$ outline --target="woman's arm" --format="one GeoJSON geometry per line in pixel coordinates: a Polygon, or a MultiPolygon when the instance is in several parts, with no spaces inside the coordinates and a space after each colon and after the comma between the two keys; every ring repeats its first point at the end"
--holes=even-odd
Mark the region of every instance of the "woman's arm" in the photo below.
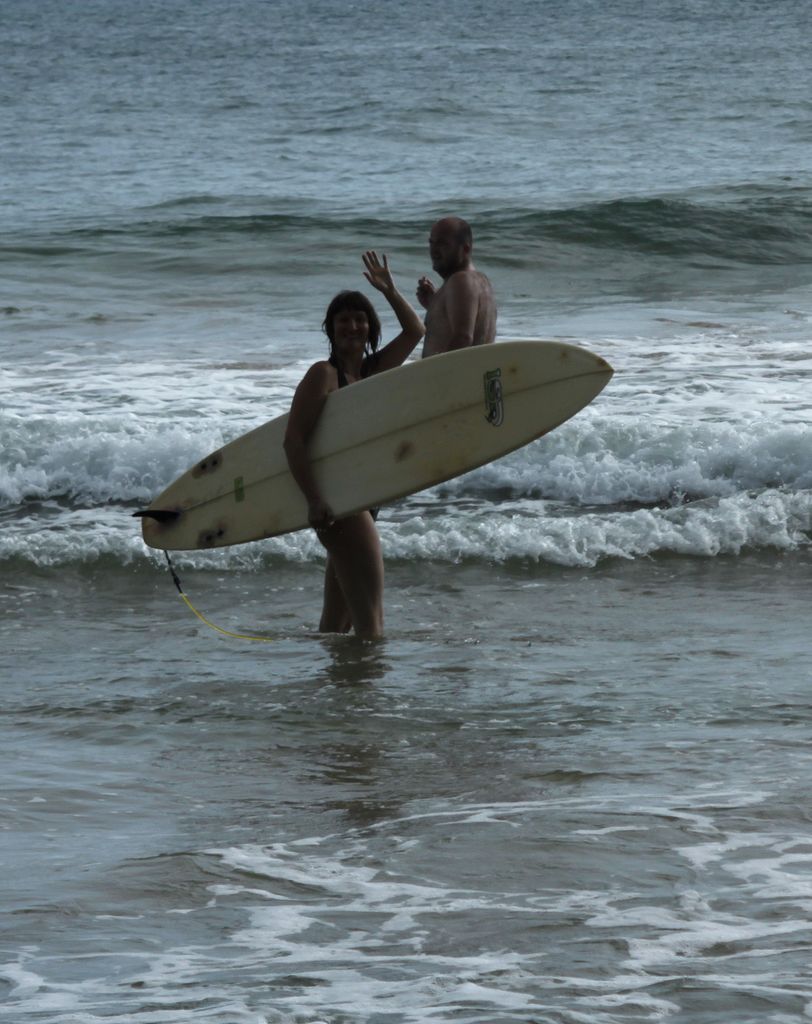
{"type": "Polygon", "coordinates": [[[383,294],[392,308],[403,330],[376,355],[373,372],[378,372],[396,367],[402,364],[415,348],[425,332],[423,321],[409,303],[396,288],[392,275],[389,269],[387,257],[383,255],[383,263],[380,262],[376,252],[368,251],[362,256],[365,267],[364,275],[372,286],[383,294]]]}
{"type": "Polygon", "coordinates": [[[319,528],[330,525],[334,519],[332,511],[324,500],[314,476],[307,448],[308,442],[331,388],[333,370],[326,361],[312,365],[296,389],[290,411],[284,441],[284,449],[291,472],[308,503],[308,519],[312,527],[319,528]]]}

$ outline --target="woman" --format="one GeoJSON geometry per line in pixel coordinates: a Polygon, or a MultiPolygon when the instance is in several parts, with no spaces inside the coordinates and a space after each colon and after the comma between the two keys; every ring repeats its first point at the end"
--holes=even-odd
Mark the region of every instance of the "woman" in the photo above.
{"type": "Polygon", "coordinates": [[[403,330],[379,352],[380,323],[369,300],[359,292],[340,292],[329,305],[323,325],[330,343],[330,358],[312,365],[298,386],[293,399],[284,444],[290,470],[308,502],[308,519],[328,553],[324,587],[324,604],[319,628],[321,632],[348,632],[352,627],[360,638],[381,637],[383,630],[383,559],[372,512],[362,511],[337,521],[315,482],[306,446],[329,393],[365,377],[401,365],[423,336],[424,326],[416,312],[396,288],[384,254],[382,264],[373,250],[363,254],[364,274],[369,283],[386,297],[403,330]]]}

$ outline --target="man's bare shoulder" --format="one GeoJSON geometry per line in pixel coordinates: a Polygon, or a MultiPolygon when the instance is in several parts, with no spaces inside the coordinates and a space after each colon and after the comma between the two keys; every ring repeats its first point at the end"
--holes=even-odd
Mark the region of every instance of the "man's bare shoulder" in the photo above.
{"type": "Polygon", "coordinates": [[[485,275],[473,268],[467,268],[456,271],[446,279],[442,287],[441,291],[472,291],[477,290],[484,284],[490,287],[490,283],[485,275]]]}

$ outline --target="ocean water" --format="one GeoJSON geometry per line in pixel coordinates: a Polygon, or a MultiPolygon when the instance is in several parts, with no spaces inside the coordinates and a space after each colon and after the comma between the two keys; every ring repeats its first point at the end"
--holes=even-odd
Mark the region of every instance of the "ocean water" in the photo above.
{"type": "Polygon", "coordinates": [[[98,0],[0,1],[0,703],[1,1020],[19,1024],[459,1024],[794,1023],[812,1018],[812,865],[809,605],[812,564],[812,95],[806,3],[751,0],[451,3],[98,0]],[[496,286],[500,338],[557,338],[585,345],[616,368],[600,398],[548,437],[478,471],[385,508],[379,522],[387,569],[386,640],[373,645],[316,634],[324,556],[310,532],[175,559],[186,593],[213,624],[263,641],[228,640],[194,617],[179,599],[160,554],[145,548],[131,514],[200,456],[286,409],[306,366],[324,354],[323,311],[338,288],[363,287],[361,252],[386,251],[404,293],[429,269],[426,240],[432,220],[451,211],[472,221],[477,264],[496,286]]]}

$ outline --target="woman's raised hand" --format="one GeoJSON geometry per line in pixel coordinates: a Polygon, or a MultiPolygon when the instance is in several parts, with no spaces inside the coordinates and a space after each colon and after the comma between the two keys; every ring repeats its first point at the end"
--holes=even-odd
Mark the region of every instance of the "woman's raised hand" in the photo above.
{"type": "Polygon", "coordinates": [[[375,251],[366,251],[362,257],[365,268],[364,275],[371,285],[386,295],[391,294],[395,289],[394,281],[388,265],[387,257],[384,253],[382,264],[375,251]]]}

